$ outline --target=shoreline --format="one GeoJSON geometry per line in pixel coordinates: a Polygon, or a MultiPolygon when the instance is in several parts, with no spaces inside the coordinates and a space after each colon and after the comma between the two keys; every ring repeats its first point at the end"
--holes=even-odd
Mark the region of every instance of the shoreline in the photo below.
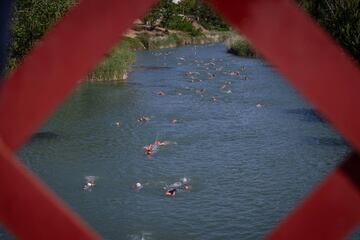
{"type": "Polygon", "coordinates": [[[246,57],[257,58],[261,56],[253,49],[249,43],[244,37],[237,35],[233,35],[233,36],[229,38],[225,41],[225,45],[228,53],[232,54],[236,56],[242,57],[246,57]]]}
{"type": "Polygon", "coordinates": [[[155,30],[140,30],[142,31],[129,30],[121,41],[104,60],[97,66],[95,70],[88,74],[87,81],[92,82],[125,81],[131,71],[131,68],[136,59],[135,58],[136,50],[151,50],[173,48],[189,45],[199,45],[224,42],[235,34],[230,31],[205,31],[201,34],[197,36],[192,36],[188,33],[180,31],[170,30],[159,28],[155,28],[155,30]]]}

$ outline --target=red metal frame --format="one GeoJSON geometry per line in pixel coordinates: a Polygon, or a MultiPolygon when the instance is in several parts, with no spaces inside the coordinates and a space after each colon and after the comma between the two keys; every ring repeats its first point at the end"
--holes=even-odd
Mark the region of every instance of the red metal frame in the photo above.
{"type": "MultiPolygon", "coordinates": [[[[58,24],[45,36],[42,42],[35,47],[13,74],[7,77],[0,91],[0,193],[0,221],[17,237],[23,239],[96,239],[100,237],[91,230],[26,169],[14,157],[12,152],[18,149],[35,130],[39,128],[61,102],[68,96],[78,83],[104,56],[118,40],[135,19],[141,17],[157,1],[153,0],[83,0],[58,24]]],[[[210,0],[208,2],[236,28],[250,40],[253,46],[291,82],[333,126],[337,128],[355,149],[360,150],[360,117],[356,111],[359,107],[356,94],[360,88],[360,72],[349,57],[307,16],[290,0],[210,0]]],[[[344,166],[335,171],[273,232],[269,235],[269,239],[337,239],[346,237],[360,221],[360,198],[356,175],[352,169],[359,170],[357,155],[353,154],[344,166]]]]}

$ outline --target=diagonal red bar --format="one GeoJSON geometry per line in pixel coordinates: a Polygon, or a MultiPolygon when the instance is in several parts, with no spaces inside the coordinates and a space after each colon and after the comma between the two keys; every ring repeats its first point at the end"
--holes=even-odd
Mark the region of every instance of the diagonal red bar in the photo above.
{"type": "Polygon", "coordinates": [[[297,7],[293,1],[285,0],[207,0],[230,23],[250,40],[252,45],[282,73],[296,88],[326,119],[330,121],[356,149],[360,152],[360,102],[358,97],[360,88],[360,71],[349,58],[331,39],[328,35],[297,7]]]}
{"type": "MultiPolygon", "coordinates": [[[[253,46],[281,72],[313,105],[319,112],[335,126],[356,149],[360,150],[360,120],[358,94],[360,87],[360,72],[349,57],[308,17],[292,2],[285,0],[245,0],[241,1],[231,0],[208,0],[221,14],[250,40],[253,46]]],[[[358,188],[351,183],[347,174],[342,171],[337,170],[292,214],[283,223],[270,237],[270,239],[341,239],[348,235],[360,221],[360,197],[358,188]]],[[[359,163],[360,159],[356,157],[354,161],[359,163]]],[[[357,168],[356,174],[360,174],[360,168],[357,168]]]]}
{"type": "Polygon", "coordinates": [[[20,239],[95,239],[100,238],[61,203],[53,194],[12,157],[10,151],[18,149],[34,131],[39,128],[66,96],[70,94],[79,82],[104,56],[118,40],[135,19],[142,16],[157,1],[153,0],[120,0],[83,0],[52,30],[45,37],[31,52],[13,74],[8,77],[0,90],[0,138],[4,140],[0,144],[0,221],[16,236],[20,239]]]}
{"type": "Polygon", "coordinates": [[[61,240],[66,239],[100,239],[100,237],[94,232],[55,197],[45,186],[22,165],[15,158],[0,139],[0,190],[1,194],[0,201],[0,215],[1,223],[19,239],[57,239],[61,240]]]}
{"type": "Polygon", "coordinates": [[[360,222],[360,205],[359,174],[356,181],[348,170],[358,173],[360,170],[360,160],[358,156],[354,154],[345,161],[345,170],[342,166],[328,176],[326,180],[292,213],[288,217],[279,227],[272,232],[268,239],[290,239],[294,240],[313,239],[328,239],[326,240],[344,239],[360,222]]]}
{"type": "Polygon", "coordinates": [[[122,35],[132,24],[135,19],[141,17],[157,0],[84,0],[59,22],[30,53],[12,75],[7,78],[0,92],[0,134],[7,146],[14,150],[20,147],[35,130],[39,128],[65,97],[69,95],[81,78],[85,77],[87,73],[91,70],[120,39],[122,35]]]}

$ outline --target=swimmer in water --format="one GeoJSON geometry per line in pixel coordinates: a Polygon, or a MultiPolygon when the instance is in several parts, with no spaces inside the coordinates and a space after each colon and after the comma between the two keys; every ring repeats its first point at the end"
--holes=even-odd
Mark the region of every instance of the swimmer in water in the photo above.
{"type": "Polygon", "coordinates": [[[191,186],[190,185],[190,180],[187,178],[185,177],[181,179],[180,180],[182,184],[181,188],[185,190],[190,190],[191,186]]]}
{"type": "Polygon", "coordinates": [[[167,196],[175,196],[176,192],[176,188],[173,188],[173,189],[166,191],[165,194],[167,196]]]}
{"type": "Polygon", "coordinates": [[[158,146],[165,146],[166,144],[166,142],[162,142],[158,140],[157,141],[156,140],[154,144],[158,146]]]}
{"type": "Polygon", "coordinates": [[[136,190],[139,190],[143,188],[143,185],[141,183],[137,182],[135,185],[136,190]]]}
{"type": "Polygon", "coordinates": [[[164,96],[166,94],[162,91],[159,91],[158,94],[160,96],[164,96]]]}
{"type": "Polygon", "coordinates": [[[95,184],[97,177],[93,176],[86,176],[85,179],[86,181],[83,188],[85,190],[91,191],[94,186],[95,188],[96,182],[95,184]]]}
{"type": "Polygon", "coordinates": [[[148,117],[143,116],[139,118],[138,117],[137,122],[142,123],[149,121],[151,119],[148,117]]]}
{"type": "Polygon", "coordinates": [[[153,152],[153,145],[151,144],[149,145],[148,145],[144,147],[145,153],[147,155],[151,155],[153,152]]]}

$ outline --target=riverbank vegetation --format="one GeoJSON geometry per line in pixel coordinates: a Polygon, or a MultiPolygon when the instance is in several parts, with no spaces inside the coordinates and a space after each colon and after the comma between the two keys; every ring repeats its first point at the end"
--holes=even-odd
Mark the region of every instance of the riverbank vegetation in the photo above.
{"type": "MultiPolygon", "coordinates": [[[[89,80],[117,80],[126,78],[131,65],[135,60],[134,49],[150,49],[167,48],[190,44],[201,44],[224,41],[229,35],[229,30],[226,24],[218,17],[200,0],[183,0],[176,3],[171,0],[160,0],[157,6],[145,16],[142,20],[138,20],[135,25],[125,36],[126,36],[122,43],[115,47],[105,60],[99,64],[95,71],[88,75],[89,80]]],[[[13,69],[51,26],[66,13],[66,11],[77,2],[74,0],[63,0],[59,1],[45,0],[17,0],[14,5],[12,24],[12,39],[9,51],[8,70],[13,69]]]]}
{"type": "Polygon", "coordinates": [[[227,52],[233,54],[237,56],[248,57],[256,57],[258,56],[251,46],[250,45],[248,41],[244,38],[234,34],[234,35],[226,40],[225,43],[227,50],[227,52]]]}
{"type": "MultiPolygon", "coordinates": [[[[320,0],[316,1],[310,0],[298,0],[299,5],[302,7],[339,43],[355,60],[360,61],[360,0],[320,0]]],[[[249,43],[241,37],[234,37],[227,42],[227,46],[228,52],[239,56],[252,57],[257,55],[252,49],[249,43]]]]}
{"type": "Polygon", "coordinates": [[[174,47],[191,44],[202,44],[225,41],[230,35],[229,27],[216,15],[212,11],[209,7],[199,0],[183,0],[176,3],[171,0],[161,0],[154,9],[143,18],[142,24],[137,26],[138,33],[137,36],[146,49],[153,49],[174,47]]]}
{"type": "MultiPolygon", "coordinates": [[[[246,40],[231,33],[228,26],[208,7],[200,0],[185,0],[175,3],[171,0],[160,0],[157,6],[142,19],[137,21],[135,25],[127,34],[123,43],[117,46],[103,63],[99,64],[96,70],[87,76],[92,80],[102,80],[109,79],[116,80],[126,78],[128,70],[135,59],[134,49],[151,49],[168,48],[191,44],[201,44],[226,41],[228,52],[240,56],[251,57],[258,56],[246,40]]],[[[75,0],[63,0],[59,1],[45,0],[17,0],[14,5],[12,21],[12,39],[9,52],[8,70],[12,70],[29,50],[58,19],[62,17],[69,8],[75,4],[75,0]]],[[[335,0],[331,1],[325,0],[314,1],[308,0],[298,0],[299,4],[305,8],[353,57],[359,61],[360,57],[360,0],[335,0]]]]}
{"type": "Polygon", "coordinates": [[[43,35],[47,30],[50,27],[60,18],[64,15],[67,10],[74,4],[74,0],[63,0],[59,1],[47,0],[18,0],[14,1],[13,8],[12,20],[11,43],[9,47],[8,70],[13,69],[43,35]]]}
{"type": "Polygon", "coordinates": [[[360,0],[319,0],[315,1],[311,0],[299,0],[299,4],[325,29],[326,29],[331,36],[351,55],[352,55],[355,60],[360,61],[360,0]]]}
{"type": "Polygon", "coordinates": [[[135,52],[130,50],[137,46],[133,46],[134,42],[130,38],[125,38],[120,44],[115,47],[106,59],[97,66],[95,71],[91,72],[88,76],[88,80],[93,81],[105,81],[122,80],[127,79],[128,73],[131,69],[131,65],[135,62],[135,52]]]}

